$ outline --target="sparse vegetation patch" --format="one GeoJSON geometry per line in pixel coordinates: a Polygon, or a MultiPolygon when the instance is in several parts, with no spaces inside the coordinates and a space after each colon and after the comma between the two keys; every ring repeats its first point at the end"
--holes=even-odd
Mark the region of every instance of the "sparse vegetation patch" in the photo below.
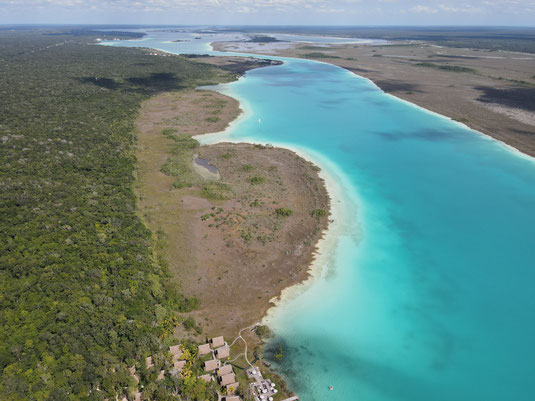
{"type": "Polygon", "coordinates": [[[258,185],[262,184],[266,182],[266,178],[262,176],[253,176],[248,178],[248,182],[252,185],[258,185]]]}
{"type": "Polygon", "coordinates": [[[433,63],[426,62],[423,62],[414,64],[416,66],[432,68],[438,69],[446,71],[456,72],[473,73],[477,73],[477,71],[471,68],[458,66],[450,65],[440,65],[433,63]]]}
{"type": "Polygon", "coordinates": [[[287,208],[277,208],[275,211],[276,215],[282,217],[288,217],[293,215],[293,211],[291,209],[287,208]]]}
{"type": "Polygon", "coordinates": [[[319,218],[325,217],[328,213],[326,210],[322,209],[313,209],[310,214],[312,217],[319,218]]]}
{"type": "Polygon", "coordinates": [[[302,54],[302,57],[309,58],[318,59],[325,58],[329,58],[336,59],[340,58],[339,56],[331,55],[321,52],[309,52],[311,53],[306,53],[302,54]]]}

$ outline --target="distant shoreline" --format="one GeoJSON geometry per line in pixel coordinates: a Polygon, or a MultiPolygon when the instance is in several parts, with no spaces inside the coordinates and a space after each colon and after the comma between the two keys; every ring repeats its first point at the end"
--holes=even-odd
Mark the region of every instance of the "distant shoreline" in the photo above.
{"type": "MultiPolygon", "coordinates": [[[[528,78],[515,71],[501,79],[489,78],[484,74],[493,74],[488,72],[476,74],[446,71],[435,68],[418,67],[415,63],[429,52],[432,57],[434,46],[383,47],[379,46],[323,46],[315,53],[308,52],[307,46],[297,45],[290,49],[268,49],[271,56],[287,57],[312,60],[338,66],[360,77],[368,80],[385,93],[407,103],[455,122],[494,140],[531,158],[535,157],[535,119],[528,109],[535,106],[532,96],[534,83],[517,83],[528,78]],[[390,57],[389,54],[397,52],[407,54],[403,59],[390,57]],[[473,88],[484,88],[490,95],[482,95],[473,88]],[[519,105],[522,101],[520,96],[526,99],[525,109],[521,109],[519,105]],[[487,96],[489,101],[478,101],[478,96],[487,96]],[[307,51],[310,57],[304,57],[303,51],[307,51]]],[[[484,68],[486,57],[481,56],[479,51],[441,47],[441,53],[448,51],[453,55],[451,59],[444,57],[448,62],[445,66],[450,66],[454,60],[458,65],[460,60],[468,66],[467,71],[484,68]],[[470,54],[470,58],[483,60],[478,64],[472,66],[477,60],[455,59],[457,52],[470,54]]],[[[535,56],[522,60],[511,60],[511,62],[521,63],[528,72],[530,64],[535,70],[535,56]]],[[[232,51],[225,42],[213,42],[213,49],[220,51],[232,51]]],[[[441,68],[444,64],[436,63],[437,57],[428,59],[434,63],[426,63],[441,68]]],[[[252,53],[262,55],[263,48],[247,50],[252,53]]],[[[517,52],[495,51],[501,54],[517,54],[517,52]]],[[[501,63],[508,63],[507,58],[501,58],[501,63]]]]}

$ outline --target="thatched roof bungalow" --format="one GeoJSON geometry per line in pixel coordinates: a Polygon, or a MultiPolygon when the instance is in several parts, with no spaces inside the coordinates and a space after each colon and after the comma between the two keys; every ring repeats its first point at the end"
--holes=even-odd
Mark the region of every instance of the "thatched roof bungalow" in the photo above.
{"type": "Polygon", "coordinates": [[[220,359],[224,358],[228,358],[230,355],[230,349],[228,346],[224,346],[219,348],[218,347],[215,351],[215,354],[216,358],[220,359]]]}
{"type": "Polygon", "coordinates": [[[219,377],[220,377],[233,372],[233,368],[232,365],[224,365],[220,367],[217,373],[219,377]]]}
{"type": "Polygon", "coordinates": [[[136,382],[136,384],[138,384],[140,380],[138,376],[136,374],[136,368],[134,364],[133,366],[129,368],[129,372],[132,377],[133,377],[136,382]]]}
{"type": "Polygon", "coordinates": [[[223,387],[228,385],[229,384],[236,382],[236,378],[234,373],[229,373],[219,378],[220,384],[223,387]]]}
{"type": "Polygon", "coordinates": [[[169,347],[169,351],[172,355],[173,356],[173,360],[177,360],[178,359],[183,355],[183,351],[181,347],[181,345],[177,345],[169,347]]]}
{"type": "Polygon", "coordinates": [[[224,337],[222,336],[217,337],[211,338],[209,342],[212,348],[214,349],[222,346],[225,345],[224,337]]]}
{"type": "Polygon", "coordinates": [[[230,395],[232,396],[227,396],[223,398],[223,401],[241,401],[241,398],[240,397],[235,395],[230,395]]]}
{"type": "Polygon", "coordinates": [[[218,368],[219,368],[220,362],[219,360],[215,359],[210,359],[212,360],[205,361],[203,365],[204,371],[207,372],[212,371],[218,368]]]}
{"type": "Polygon", "coordinates": [[[210,374],[207,374],[200,376],[197,378],[206,382],[210,382],[214,380],[212,375],[210,374]]]}
{"type": "Polygon", "coordinates": [[[239,382],[233,382],[235,383],[228,384],[226,387],[226,393],[229,395],[235,394],[235,393],[239,386],[239,382]]]}
{"type": "Polygon", "coordinates": [[[210,344],[206,343],[208,344],[203,344],[198,347],[198,354],[201,355],[205,355],[210,353],[211,351],[210,344]]]}

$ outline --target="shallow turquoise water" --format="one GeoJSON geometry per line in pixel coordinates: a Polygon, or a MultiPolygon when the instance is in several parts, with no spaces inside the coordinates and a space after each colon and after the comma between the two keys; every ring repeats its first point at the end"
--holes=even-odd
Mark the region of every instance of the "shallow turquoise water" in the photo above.
{"type": "MultiPolygon", "coordinates": [[[[326,64],[302,60],[286,60],[285,65],[249,71],[246,77],[222,89],[244,103],[247,113],[227,133],[232,140],[254,140],[296,147],[317,156],[342,189],[340,199],[345,227],[321,276],[307,290],[275,310],[270,318],[277,337],[272,344],[284,344],[285,359],[277,366],[303,400],[421,401],[440,400],[531,401],[535,399],[535,256],[535,164],[533,160],[467,128],[382,93],[373,84],[342,69],[326,64]]],[[[180,52],[176,43],[149,46],[180,52]]]]}

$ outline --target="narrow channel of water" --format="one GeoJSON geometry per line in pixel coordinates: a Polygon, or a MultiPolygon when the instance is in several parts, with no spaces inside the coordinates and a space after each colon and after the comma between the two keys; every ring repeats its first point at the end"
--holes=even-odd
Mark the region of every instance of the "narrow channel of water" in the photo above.
{"type": "MultiPolygon", "coordinates": [[[[337,67],[313,61],[284,59],[284,65],[249,71],[245,77],[219,89],[241,101],[247,112],[223,134],[206,138],[213,141],[223,138],[280,144],[303,152],[323,166],[335,198],[336,218],[328,245],[323,247],[319,277],[303,291],[295,292],[270,314],[269,321],[277,336],[272,345],[282,344],[285,357],[276,365],[303,401],[430,401],[452,400],[459,401],[532,401],[535,396],[535,249],[535,161],[461,125],[383,93],[369,81],[337,67]]],[[[180,44],[171,42],[183,34],[157,32],[140,41],[120,42],[120,45],[153,47],[176,53],[208,53],[209,36],[180,44]]]]}

